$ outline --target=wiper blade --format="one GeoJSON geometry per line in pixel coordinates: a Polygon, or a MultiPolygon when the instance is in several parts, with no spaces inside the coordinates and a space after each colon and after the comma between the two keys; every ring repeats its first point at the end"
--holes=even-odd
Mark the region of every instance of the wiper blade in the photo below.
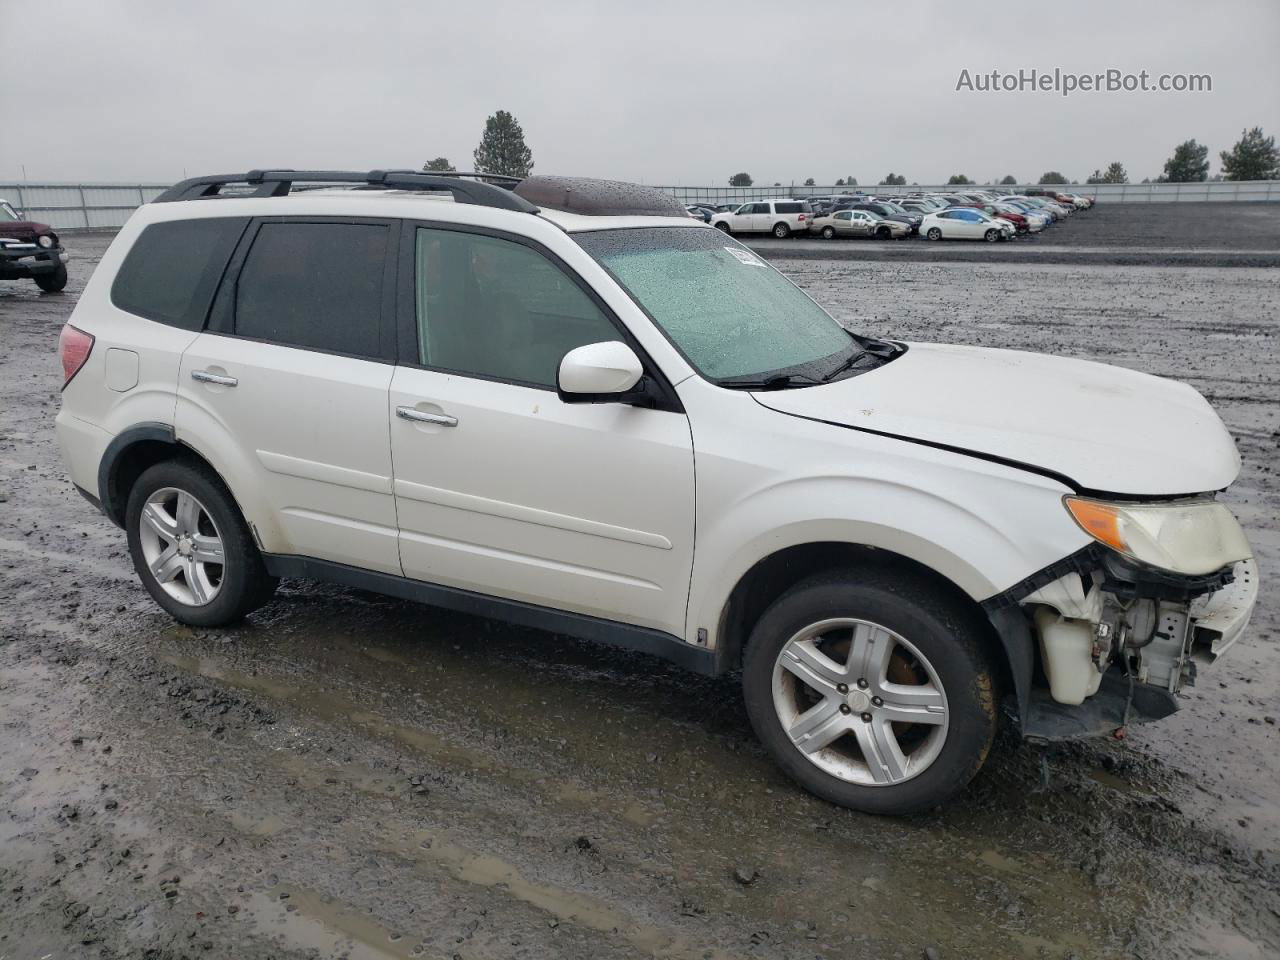
{"type": "Polygon", "coordinates": [[[759,379],[729,379],[717,381],[718,385],[731,389],[764,390],[777,390],[818,384],[823,382],[812,378],[796,375],[778,375],[759,379]]]}

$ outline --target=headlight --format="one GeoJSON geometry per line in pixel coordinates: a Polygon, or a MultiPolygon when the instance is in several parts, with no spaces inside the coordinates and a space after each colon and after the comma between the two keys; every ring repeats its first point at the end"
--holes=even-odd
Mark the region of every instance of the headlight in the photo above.
{"type": "Polygon", "coordinates": [[[54,238],[50,235],[46,234],[38,237],[36,242],[40,247],[49,248],[53,246],[55,242],[54,238]]]}
{"type": "Polygon", "coordinates": [[[1201,501],[1178,503],[1111,503],[1069,496],[1064,498],[1065,506],[1083,530],[1099,542],[1142,563],[1180,574],[1195,576],[1212,573],[1231,563],[1250,558],[1252,550],[1238,522],[1225,505],[1216,501],[1201,501]]]}

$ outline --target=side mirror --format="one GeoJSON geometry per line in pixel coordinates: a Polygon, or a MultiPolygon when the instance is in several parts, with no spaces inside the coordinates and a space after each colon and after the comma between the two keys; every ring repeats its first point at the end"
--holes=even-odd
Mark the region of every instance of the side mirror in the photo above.
{"type": "Polygon", "coordinates": [[[625,402],[640,384],[644,371],[641,360],[628,345],[619,341],[608,341],[581,346],[570,351],[562,358],[559,368],[557,386],[560,399],[567,403],[625,402]]]}

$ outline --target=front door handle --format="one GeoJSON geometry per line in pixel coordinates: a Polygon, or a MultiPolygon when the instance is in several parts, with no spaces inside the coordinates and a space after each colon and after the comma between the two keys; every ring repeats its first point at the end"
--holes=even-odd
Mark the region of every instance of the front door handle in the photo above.
{"type": "Polygon", "coordinates": [[[396,415],[403,419],[416,422],[434,424],[449,427],[456,427],[458,423],[457,418],[444,414],[438,414],[421,411],[413,407],[399,405],[396,409],[396,415]]]}
{"type": "Polygon", "coordinates": [[[228,387],[235,387],[238,383],[238,378],[216,374],[203,370],[192,370],[191,375],[192,379],[199,382],[213,384],[228,387]]]}

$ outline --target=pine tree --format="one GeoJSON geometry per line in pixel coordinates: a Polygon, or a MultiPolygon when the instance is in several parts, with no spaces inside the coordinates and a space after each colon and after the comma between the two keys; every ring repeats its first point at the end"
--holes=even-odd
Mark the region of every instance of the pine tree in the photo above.
{"type": "Polygon", "coordinates": [[[476,172],[526,178],[534,168],[531,151],[525,143],[522,127],[511,113],[500,109],[487,119],[480,143],[474,152],[473,156],[476,172]]]}
{"type": "Polygon", "coordinates": [[[1177,146],[1172,156],[1164,163],[1164,173],[1157,182],[1199,182],[1207,179],[1210,164],[1207,158],[1208,147],[1200,145],[1192,138],[1177,146]]]}
{"type": "Polygon", "coordinates": [[[1280,154],[1277,150],[1274,137],[1264,137],[1260,126],[1243,132],[1241,140],[1234,145],[1231,151],[1224,151],[1220,153],[1224,177],[1228,180],[1259,180],[1280,179],[1280,154]]]}

